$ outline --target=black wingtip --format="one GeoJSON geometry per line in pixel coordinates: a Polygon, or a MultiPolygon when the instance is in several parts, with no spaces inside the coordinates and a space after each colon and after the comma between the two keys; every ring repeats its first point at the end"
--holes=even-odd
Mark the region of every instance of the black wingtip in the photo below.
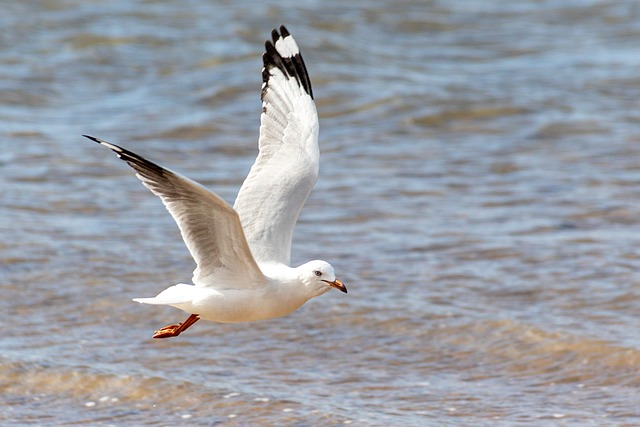
{"type": "Polygon", "coordinates": [[[270,76],[269,70],[274,67],[280,69],[287,78],[293,77],[310,97],[314,99],[312,88],[306,67],[299,51],[291,56],[282,57],[275,47],[276,43],[280,40],[285,38],[291,36],[287,28],[282,24],[279,29],[273,29],[271,33],[272,39],[265,42],[265,51],[263,55],[263,71],[262,75],[265,85],[262,91],[262,100],[267,92],[268,83],[270,76]]]}
{"type": "Polygon", "coordinates": [[[89,135],[83,134],[82,136],[91,140],[99,144],[100,144],[100,143],[99,139],[98,139],[94,137],[89,135]]]}
{"type": "Polygon", "coordinates": [[[143,174],[151,171],[156,174],[162,175],[171,173],[171,172],[139,155],[133,152],[114,144],[101,140],[98,138],[88,135],[82,135],[85,137],[101,145],[103,145],[111,150],[121,159],[126,162],[138,172],[143,174]]]}

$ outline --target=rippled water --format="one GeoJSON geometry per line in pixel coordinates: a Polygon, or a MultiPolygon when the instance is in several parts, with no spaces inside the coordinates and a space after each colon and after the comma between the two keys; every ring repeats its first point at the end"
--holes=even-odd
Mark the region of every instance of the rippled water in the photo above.
{"type": "Polygon", "coordinates": [[[366,1],[190,2],[53,1],[5,3],[0,17],[0,169],[2,196],[0,207],[0,326],[0,425],[187,425],[191,426],[306,425],[640,425],[640,112],[640,54],[640,5],[633,1],[366,1]],[[322,174],[295,230],[294,263],[320,257],[331,261],[350,290],[348,296],[332,291],[285,318],[254,324],[222,325],[202,322],[175,340],[151,340],[152,330],[185,317],[176,309],[140,306],[129,301],[190,278],[193,264],[168,213],[113,155],[80,137],[84,132],[121,144],[199,181],[231,202],[256,154],[262,43],[274,26],[285,23],[301,45],[312,80],[321,118],[322,174]]]}

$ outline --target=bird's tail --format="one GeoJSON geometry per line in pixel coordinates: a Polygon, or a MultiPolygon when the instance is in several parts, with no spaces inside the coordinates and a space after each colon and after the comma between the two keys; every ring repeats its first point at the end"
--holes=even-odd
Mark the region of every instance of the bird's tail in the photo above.
{"type": "Polygon", "coordinates": [[[192,301],[194,296],[194,286],[182,283],[180,283],[166,289],[154,297],[142,298],[134,298],[133,301],[146,304],[161,305],[172,305],[188,303],[192,301]]]}

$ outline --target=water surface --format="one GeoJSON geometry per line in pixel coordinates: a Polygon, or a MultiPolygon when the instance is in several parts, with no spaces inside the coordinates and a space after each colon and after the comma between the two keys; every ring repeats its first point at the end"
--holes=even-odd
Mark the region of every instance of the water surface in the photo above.
{"type": "Polygon", "coordinates": [[[166,426],[327,425],[640,425],[640,275],[640,117],[637,108],[640,97],[640,7],[633,1],[536,2],[532,1],[286,1],[266,2],[85,1],[7,2],[0,18],[0,174],[3,189],[0,205],[0,326],[0,425],[166,426]],[[231,202],[256,155],[262,44],[272,27],[285,23],[303,48],[321,118],[321,177],[301,216],[294,238],[294,264],[321,257],[331,262],[351,292],[326,294],[285,318],[254,324],[222,325],[202,322],[175,340],[152,341],[151,331],[186,317],[176,309],[140,306],[129,299],[153,295],[171,284],[188,280],[194,266],[168,213],[112,154],[79,136],[84,132],[118,143],[199,181],[231,202]]]}

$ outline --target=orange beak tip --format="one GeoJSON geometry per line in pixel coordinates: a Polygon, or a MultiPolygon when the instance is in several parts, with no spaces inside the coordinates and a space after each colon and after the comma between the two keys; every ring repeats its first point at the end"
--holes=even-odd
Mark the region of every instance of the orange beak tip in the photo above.
{"type": "Polygon", "coordinates": [[[335,281],[331,283],[332,286],[344,293],[348,293],[346,286],[339,280],[336,279],[335,281]]]}
{"type": "Polygon", "coordinates": [[[346,293],[348,292],[346,286],[339,280],[337,279],[332,282],[326,280],[322,280],[331,286],[339,290],[344,293],[346,293]]]}

